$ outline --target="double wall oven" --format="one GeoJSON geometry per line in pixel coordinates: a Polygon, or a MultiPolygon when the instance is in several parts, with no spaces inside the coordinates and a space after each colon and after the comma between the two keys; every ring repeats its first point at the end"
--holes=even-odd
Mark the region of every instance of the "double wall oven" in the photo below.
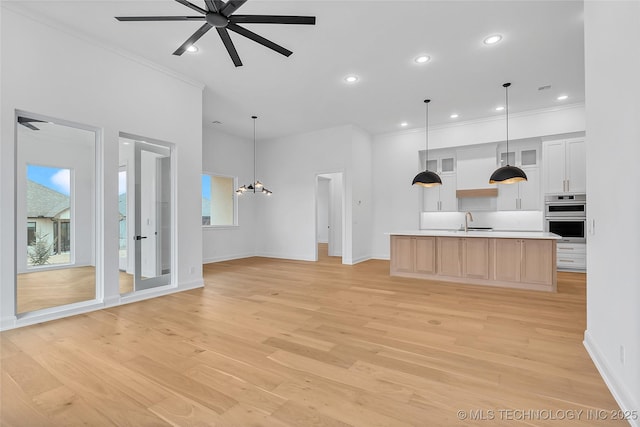
{"type": "Polygon", "coordinates": [[[586,243],[586,194],[574,194],[572,195],[549,195],[545,196],[545,231],[551,232],[562,236],[561,242],[574,243],[586,243]]]}

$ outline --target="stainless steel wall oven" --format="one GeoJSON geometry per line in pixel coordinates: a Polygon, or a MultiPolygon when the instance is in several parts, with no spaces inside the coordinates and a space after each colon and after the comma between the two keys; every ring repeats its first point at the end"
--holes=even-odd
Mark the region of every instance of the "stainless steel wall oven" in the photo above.
{"type": "Polygon", "coordinates": [[[586,242],[586,194],[575,194],[573,195],[549,195],[545,196],[545,231],[551,232],[562,236],[561,242],[582,243],[586,242]]]}

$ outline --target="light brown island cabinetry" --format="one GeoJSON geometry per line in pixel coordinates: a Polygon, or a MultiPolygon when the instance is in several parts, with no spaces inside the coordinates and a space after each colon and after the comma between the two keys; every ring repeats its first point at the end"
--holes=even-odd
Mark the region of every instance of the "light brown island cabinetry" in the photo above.
{"type": "Polygon", "coordinates": [[[445,281],[548,291],[556,291],[556,239],[468,237],[423,236],[391,235],[391,275],[445,281]]]}
{"type": "Polygon", "coordinates": [[[485,279],[489,279],[489,264],[488,260],[489,250],[489,239],[485,238],[468,238],[437,237],[437,253],[441,255],[437,259],[437,274],[450,277],[461,277],[485,279]]]}
{"type": "Polygon", "coordinates": [[[394,263],[392,269],[401,273],[409,275],[417,275],[416,277],[423,275],[436,274],[436,260],[435,256],[436,250],[435,246],[437,238],[429,236],[393,236],[398,238],[392,240],[391,252],[396,255],[391,258],[394,263]]]}

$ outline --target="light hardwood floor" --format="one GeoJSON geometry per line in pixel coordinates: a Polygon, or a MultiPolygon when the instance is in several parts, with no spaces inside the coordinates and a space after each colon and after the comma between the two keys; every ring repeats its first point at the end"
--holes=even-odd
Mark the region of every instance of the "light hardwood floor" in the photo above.
{"type": "MultiPolygon", "coordinates": [[[[89,266],[30,272],[17,275],[17,313],[22,313],[95,299],[95,267],[89,266]]],[[[124,294],[133,291],[133,276],[120,271],[119,293],[124,294]]]]}
{"type": "Polygon", "coordinates": [[[525,425],[604,425],[613,421],[586,420],[589,409],[617,410],[617,406],[581,344],[585,327],[585,279],[583,274],[560,273],[557,294],[485,287],[390,277],[388,261],[369,261],[353,266],[341,266],[339,258],[327,258],[325,248],[318,263],[256,258],[204,265],[206,287],[199,289],[1,333],[2,387],[0,421],[3,426],[111,425],[328,426],[384,426],[523,425],[518,421],[501,419],[499,410],[555,410],[584,411],[579,419],[559,421],[527,418],[525,425]],[[458,420],[458,410],[495,411],[493,421],[458,420]]]}

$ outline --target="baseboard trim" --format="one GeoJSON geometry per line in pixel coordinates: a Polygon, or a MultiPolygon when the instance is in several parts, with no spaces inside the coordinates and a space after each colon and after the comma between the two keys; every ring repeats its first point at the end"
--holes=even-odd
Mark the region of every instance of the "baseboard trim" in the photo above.
{"type": "Polygon", "coordinates": [[[40,312],[32,312],[17,316],[15,322],[9,327],[6,329],[12,329],[50,321],[95,311],[105,308],[103,303],[94,301],[83,302],[70,305],[64,308],[56,307],[41,310],[40,312]]]}
{"type": "Polygon", "coordinates": [[[18,316],[8,316],[0,319],[0,331],[8,330],[72,316],[100,310],[121,305],[145,300],[180,292],[204,287],[204,282],[202,278],[191,282],[183,282],[177,286],[165,286],[155,289],[151,289],[135,294],[124,296],[117,296],[111,297],[107,300],[99,302],[93,301],[78,303],[68,306],[64,308],[54,307],[40,311],[18,316]]]}
{"type": "Polygon", "coordinates": [[[381,254],[375,255],[375,254],[371,256],[371,259],[382,260],[390,261],[390,255],[388,254],[381,254]]]}
{"type": "MultiPolygon", "coordinates": [[[[613,396],[623,412],[630,411],[638,411],[640,407],[640,402],[634,402],[633,396],[629,392],[625,386],[619,381],[613,373],[595,342],[588,330],[585,331],[583,344],[597,369],[613,396]]],[[[634,427],[640,427],[640,420],[628,420],[629,424],[634,427]]]]}
{"type": "Polygon", "coordinates": [[[105,308],[119,305],[121,297],[120,295],[114,295],[116,296],[106,297],[103,300],[105,308]]]}
{"type": "Polygon", "coordinates": [[[272,258],[279,259],[283,259],[301,261],[308,261],[315,262],[316,260],[311,257],[302,257],[289,254],[268,253],[266,252],[260,252],[253,255],[256,257],[272,258]]]}
{"type": "Polygon", "coordinates": [[[5,316],[7,317],[2,317],[0,320],[0,331],[2,331],[11,329],[15,328],[16,320],[17,320],[16,316],[5,316]]]}
{"type": "Polygon", "coordinates": [[[203,259],[203,264],[213,263],[234,260],[239,259],[243,259],[252,257],[256,256],[252,253],[248,253],[246,254],[242,254],[228,255],[222,256],[203,259]]]}
{"type": "Polygon", "coordinates": [[[351,265],[353,265],[370,260],[372,257],[367,255],[367,256],[360,257],[353,259],[352,260],[351,265]]]}

